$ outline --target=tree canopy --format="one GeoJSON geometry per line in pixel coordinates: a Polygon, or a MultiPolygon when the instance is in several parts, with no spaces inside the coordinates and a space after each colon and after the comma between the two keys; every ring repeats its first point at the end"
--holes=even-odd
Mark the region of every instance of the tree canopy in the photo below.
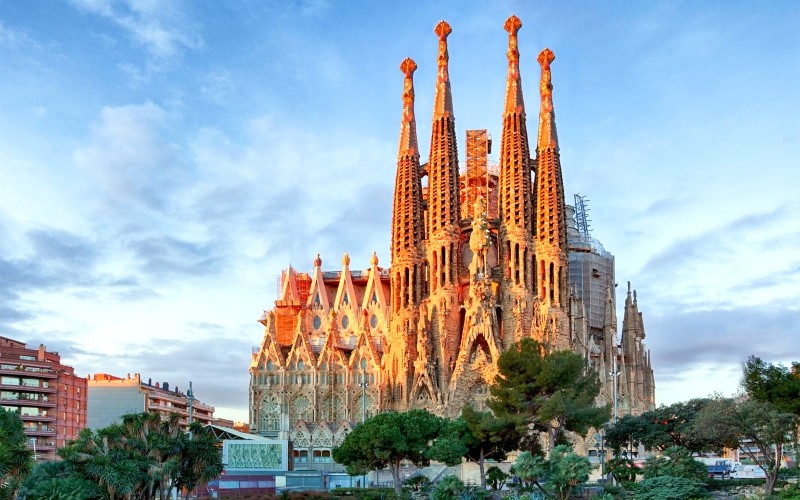
{"type": "Polygon", "coordinates": [[[345,466],[350,475],[361,475],[371,470],[388,466],[392,473],[396,492],[400,494],[403,490],[399,474],[401,461],[407,460],[418,466],[428,465],[430,460],[427,452],[445,425],[445,420],[424,410],[411,410],[407,412],[390,412],[380,413],[354,428],[341,444],[333,449],[333,460],[345,466]]]}
{"type": "Polygon", "coordinates": [[[712,440],[725,443],[728,447],[742,450],[751,460],[762,468],[766,475],[766,495],[772,494],[777,478],[784,446],[796,430],[796,423],[793,414],[779,412],[771,403],[751,399],[741,398],[737,399],[720,397],[710,402],[699,415],[696,424],[697,432],[705,435],[712,440]]]}
{"type": "Polygon", "coordinates": [[[519,444],[520,436],[517,426],[516,420],[500,417],[495,417],[491,412],[480,412],[473,409],[470,405],[466,405],[458,419],[447,422],[438,438],[429,453],[429,458],[447,463],[451,462],[456,463],[463,457],[478,464],[481,481],[481,487],[485,490],[486,482],[485,459],[491,459],[501,461],[505,459],[508,452],[515,450],[519,444]]]}
{"type": "Polygon", "coordinates": [[[142,413],[122,416],[122,422],[95,431],[83,429],[76,439],[57,451],[75,475],[86,479],[98,485],[107,497],[112,499],[131,496],[144,499],[159,498],[163,499],[173,487],[190,491],[201,482],[209,481],[222,473],[221,457],[214,437],[197,421],[190,426],[191,437],[180,429],[177,414],[166,420],[155,414],[142,413]]]}
{"type": "Polygon", "coordinates": [[[624,448],[630,446],[635,446],[640,443],[647,449],[663,451],[673,446],[679,446],[687,449],[691,452],[696,453],[715,451],[724,447],[725,443],[713,441],[710,436],[695,431],[695,422],[700,412],[711,400],[707,398],[697,398],[684,402],[680,402],[660,407],[637,416],[626,415],[608,428],[606,435],[606,442],[611,449],[618,453],[624,448]]]}
{"type": "Polygon", "coordinates": [[[498,358],[498,375],[490,389],[491,397],[487,404],[499,418],[516,419],[521,433],[531,433],[528,447],[534,450],[540,433],[546,433],[549,450],[562,441],[565,430],[585,435],[591,427],[598,427],[610,418],[610,406],[595,407],[595,400],[600,390],[600,381],[596,373],[581,356],[571,351],[546,352],[543,346],[532,339],[526,338],[514,344],[498,358]]]}
{"type": "Polygon", "coordinates": [[[757,356],[750,356],[743,366],[742,386],[750,397],[758,401],[769,402],[780,412],[793,414],[800,417],[800,363],[794,362],[791,370],[785,366],[767,363],[757,356]]]}

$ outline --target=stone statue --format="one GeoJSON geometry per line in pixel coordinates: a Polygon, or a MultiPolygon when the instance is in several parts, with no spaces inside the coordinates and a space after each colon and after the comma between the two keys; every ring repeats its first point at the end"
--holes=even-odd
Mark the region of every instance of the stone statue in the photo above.
{"type": "Polygon", "coordinates": [[[472,231],[469,242],[469,247],[473,254],[470,266],[470,272],[473,277],[482,278],[486,273],[486,255],[489,244],[489,235],[488,224],[486,218],[486,210],[482,196],[478,196],[475,201],[474,208],[474,214],[472,224],[472,231]]]}

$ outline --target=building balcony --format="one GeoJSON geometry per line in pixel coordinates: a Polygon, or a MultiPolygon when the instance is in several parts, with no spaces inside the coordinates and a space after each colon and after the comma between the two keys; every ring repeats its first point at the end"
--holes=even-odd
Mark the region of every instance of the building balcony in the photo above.
{"type": "Polygon", "coordinates": [[[25,436],[32,437],[55,437],[57,432],[53,429],[40,429],[42,430],[25,429],[24,432],[25,436]]]}
{"type": "Polygon", "coordinates": [[[42,407],[53,408],[57,405],[55,401],[46,401],[31,399],[0,399],[0,405],[9,406],[42,407]]]}
{"type": "Polygon", "coordinates": [[[42,393],[56,393],[58,388],[54,387],[28,386],[26,385],[0,384],[0,390],[19,392],[42,393]]]}
{"type": "Polygon", "coordinates": [[[56,422],[56,416],[35,415],[20,415],[21,420],[24,422],[56,422]]]}

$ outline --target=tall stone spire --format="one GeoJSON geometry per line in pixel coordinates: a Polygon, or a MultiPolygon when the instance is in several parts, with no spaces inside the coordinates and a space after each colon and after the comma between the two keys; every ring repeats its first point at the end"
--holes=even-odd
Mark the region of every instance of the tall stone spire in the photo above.
{"type": "MultiPolygon", "coordinates": [[[[400,68],[404,75],[403,105],[392,218],[392,237],[391,248],[393,269],[400,269],[399,265],[415,266],[422,261],[423,223],[422,190],[420,180],[420,168],[414,109],[414,97],[413,74],[416,69],[416,63],[407,57],[401,64],[400,68]]],[[[411,288],[411,283],[406,283],[398,291],[397,296],[393,293],[394,312],[405,303],[416,302],[419,298],[411,288]]]]}
{"type": "Polygon", "coordinates": [[[557,326],[554,330],[555,344],[558,348],[569,348],[569,338],[567,333],[566,312],[568,301],[568,271],[569,267],[566,231],[566,213],[564,191],[554,116],[552,96],[552,84],[550,66],[554,58],[553,52],[546,48],[539,55],[537,59],[541,66],[541,78],[540,83],[541,103],[537,146],[536,177],[534,189],[535,203],[535,223],[536,257],[538,261],[538,285],[541,308],[556,320],[557,326]]]}
{"type": "Polygon", "coordinates": [[[510,16],[503,25],[509,35],[508,50],[508,68],[500,156],[499,186],[501,263],[503,272],[504,292],[503,302],[504,326],[503,344],[507,346],[525,334],[532,317],[534,292],[533,279],[534,248],[532,239],[533,229],[531,162],[519,64],[517,33],[523,23],[515,16],[510,16]]]}
{"type": "Polygon", "coordinates": [[[424,230],[422,189],[420,179],[420,167],[414,111],[414,97],[413,74],[417,67],[413,59],[407,58],[401,64],[400,68],[404,75],[403,106],[397,164],[392,220],[391,265],[391,310],[393,317],[392,328],[389,334],[389,358],[393,368],[391,381],[399,399],[404,401],[411,379],[411,363],[415,356],[416,339],[410,326],[417,323],[417,309],[422,296],[424,273],[423,260],[424,230]]]}
{"type": "MultiPolygon", "coordinates": [[[[430,152],[430,159],[428,167],[429,177],[428,236],[429,240],[447,239],[457,241],[458,225],[460,215],[459,204],[459,177],[456,138],[451,91],[448,68],[449,57],[447,47],[447,38],[452,30],[448,23],[440,21],[434,30],[439,39],[438,62],[438,73],[435,91],[430,152]]],[[[451,270],[446,270],[446,282],[453,283],[453,277],[451,270]]],[[[442,282],[436,286],[443,286],[442,282]]]]}
{"type": "Polygon", "coordinates": [[[452,30],[448,23],[440,21],[434,30],[438,38],[438,68],[433,110],[430,155],[428,166],[428,193],[426,254],[429,265],[431,302],[435,305],[435,316],[438,320],[431,325],[431,340],[434,345],[434,362],[440,366],[438,384],[442,387],[446,386],[456,358],[460,340],[458,303],[460,254],[460,213],[459,172],[455,125],[448,67],[449,58],[447,46],[447,39],[452,30]]]}

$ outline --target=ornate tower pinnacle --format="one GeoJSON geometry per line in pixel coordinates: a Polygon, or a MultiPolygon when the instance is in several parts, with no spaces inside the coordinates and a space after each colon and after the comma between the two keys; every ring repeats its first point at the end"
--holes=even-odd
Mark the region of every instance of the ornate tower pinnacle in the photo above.
{"type": "Polygon", "coordinates": [[[398,157],[411,156],[415,155],[419,158],[414,109],[414,103],[415,95],[413,83],[413,73],[418,67],[412,58],[405,58],[399,67],[404,74],[403,107],[398,157]]]}
{"type": "Polygon", "coordinates": [[[570,349],[567,314],[569,293],[568,282],[569,265],[566,232],[566,213],[562,172],[558,147],[552,97],[552,86],[550,64],[555,58],[551,50],[545,48],[537,58],[542,68],[542,74],[540,83],[541,103],[536,163],[537,169],[534,189],[536,257],[538,261],[537,280],[541,310],[545,313],[554,318],[555,327],[551,333],[552,342],[557,349],[570,349]]]}
{"type": "MultiPolygon", "coordinates": [[[[392,266],[398,269],[408,266],[410,275],[416,273],[416,267],[422,262],[423,224],[422,191],[419,174],[420,170],[414,107],[413,73],[416,68],[415,62],[407,57],[399,67],[404,74],[403,109],[401,121],[400,141],[397,164],[392,221],[392,241],[391,246],[392,266]]],[[[415,285],[410,278],[398,284],[399,288],[393,291],[392,299],[396,310],[401,306],[401,297],[405,297],[404,303],[418,300],[419,296],[414,291],[415,285]]]]}
{"type": "MultiPolygon", "coordinates": [[[[406,58],[399,66],[404,75],[403,106],[394,195],[392,219],[391,264],[391,312],[393,321],[389,333],[389,342],[387,355],[387,366],[392,366],[389,382],[399,401],[405,401],[412,378],[412,362],[415,358],[416,334],[409,326],[417,323],[418,306],[422,298],[424,270],[424,218],[419,156],[414,111],[413,73],[417,66],[412,59],[406,58]]],[[[377,256],[373,260],[377,265],[377,256]]]]}
{"type": "Polygon", "coordinates": [[[542,69],[540,85],[541,101],[541,106],[539,122],[539,126],[538,149],[541,151],[545,149],[558,149],[558,145],[552,95],[553,86],[551,77],[550,64],[554,61],[555,57],[553,53],[549,48],[545,48],[539,55],[537,59],[540,64],[542,69]]]}
{"type": "Polygon", "coordinates": [[[519,55],[517,33],[522,25],[521,21],[517,17],[512,15],[505,21],[504,28],[509,34],[509,44],[507,54],[509,63],[505,102],[505,114],[514,113],[520,113],[524,115],[524,105],[519,68],[519,55]]]}
{"type": "Polygon", "coordinates": [[[447,22],[442,20],[437,25],[434,31],[439,38],[438,61],[438,70],[435,97],[434,106],[434,120],[439,117],[446,116],[452,116],[453,112],[452,96],[450,86],[449,74],[448,70],[449,56],[447,45],[447,38],[452,31],[451,27],[447,22]]]}
{"type": "Polygon", "coordinates": [[[430,327],[430,341],[434,346],[431,354],[432,362],[439,365],[437,385],[444,388],[448,383],[459,345],[459,308],[452,305],[458,302],[460,282],[460,185],[454,114],[448,68],[447,38],[452,31],[448,23],[441,20],[434,29],[438,39],[438,72],[435,91],[428,170],[428,189],[426,255],[429,268],[425,275],[430,277],[429,298],[436,306],[437,322],[430,327]]]}
{"type": "Polygon", "coordinates": [[[508,68],[500,154],[499,190],[500,240],[500,249],[504,295],[502,299],[503,321],[507,327],[502,341],[505,346],[527,335],[533,317],[534,287],[533,201],[531,180],[532,168],[520,72],[517,33],[523,23],[515,16],[510,16],[503,26],[509,35],[508,50],[508,68]]]}

